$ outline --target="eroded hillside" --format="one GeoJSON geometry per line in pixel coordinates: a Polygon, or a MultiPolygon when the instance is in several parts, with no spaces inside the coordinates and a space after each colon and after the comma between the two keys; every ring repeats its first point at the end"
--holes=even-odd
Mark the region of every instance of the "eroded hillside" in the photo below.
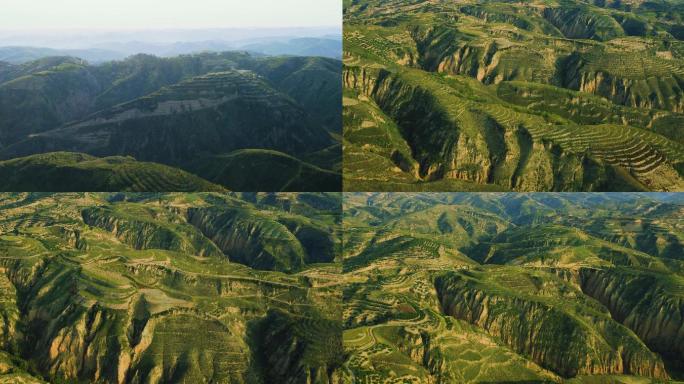
{"type": "Polygon", "coordinates": [[[332,383],[341,362],[340,292],[335,288],[339,262],[340,195],[316,194],[21,194],[0,194],[0,382],[179,383],[332,383]]]}
{"type": "Polygon", "coordinates": [[[347,357],[340,374],[349,382],[480,383],[647,383],[681,379],[684,365],[684,276],[683,272],[684,202],[680,196],[624,194],[594,194],[361,193],[344,195],[344,341],[347,357]]]}
{"type": "Polygon", "coordinates": [[[408,190],[623,191],[684,191],[684,145],[682,127],[684,120],[684,65],[681,18],[684,11],[678,2],[592,2],[536,1],[517,3],[490,1],[483,2],[356,0],[345,1],[344,64],[344,133],[345,189],[350,190],[408,190]]]}

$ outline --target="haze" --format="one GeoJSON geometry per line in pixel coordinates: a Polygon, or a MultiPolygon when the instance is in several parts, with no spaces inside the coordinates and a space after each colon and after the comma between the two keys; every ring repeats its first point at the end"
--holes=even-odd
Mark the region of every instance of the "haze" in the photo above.
{"type": "Polygon", "coordinates": [[[263,28],[286,27],[336,26],[341,24],[342,14],[342,6],[340,0],[201,0],[188,1],[170,0],[119,0],[115,1],[67,0],[56,1],[52,0],[6,0],[0,15],[0,29],[7,30],[86,29],[94,29],[217,28],[263,28]]]}

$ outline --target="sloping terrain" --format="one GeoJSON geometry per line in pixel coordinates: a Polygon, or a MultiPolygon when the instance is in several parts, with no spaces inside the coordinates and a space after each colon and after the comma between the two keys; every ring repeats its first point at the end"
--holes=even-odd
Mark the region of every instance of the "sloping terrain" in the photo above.
{"type": "Polygon", "coordinates": [[[158,194],[92,193],[56,194],[6,193],[0,195],[0,382],[103,383],[335,383],[336,369],[341,363],[340,293],[334,288],[339,270],[341,203],[340,194],[158,194]]]}
{"type": "MultiPolygon", "coordinates": [[[[309,191],[340,190],[341,151],[338,142],[341,129],[341,63],[336,60],[317,57],[278,57],[256,56],[241,52],[191,54],[172,58],[137,55],[124,60],[91,65],[82,60],[69,57],[50,57],[17,65],[3,64],[0,71],[0,159],[6,160],[38,154],[64,151],[87,154],[99,157],[130,156],[141,162],[154,162],[193,172],[206,169],[194,164],[205,162],[220,168],[220,162],[240,151],[242,160],[255,166],[250,171],[265,175],[249,185],[240,182],[254,175],[230,171],[217,176],[212,173],[196,175],[229,188],[240,187],[255,191],[294,190],[300,184],[309,191]],[[267,162],[261,160],[257,150],[273,151],[278,155],[267,162]],[[289,179],[273,173],[283,168],[289,179]],[[307,169],[309,173],[298,172],[300,165],[307,169]],[[328,156],[323,158],[313,155],[322,152],[328,156]],[[310,174],[322,175],[305,181],[310,174]]],[[[71,186],[59,184],[48,190],[74,190],[71,186]]],[[[226,160],[222,168],[231,167],[226,160]]]]}
{"type": "Polygon", "coordinates": [[[55,192],[66,191],[101,191],[140,192],[153,190],[164,191],[222,191],[223,187],[209,182],[182,170],[161,164],[137,162],[132,157],[112,157],[98,158],[81,153],[54,152],[39,154],[0,162],[0,177],[3,181],[0,187],[2,191],[51,191],[55,192]]]}
{"type": "Polygon", "coordinates": [[[430,383],[641,383],[675,381],[684,377],[684,262],[684,225],[681,219],[684,209],[682,196],[651,194],[379,193],[349,193],[344,199],[343,303],[344,345],[348,356],[339,374],[350,382],[394,383],[399,382],[430,383]]]}
{"type": "Polygon", "coordinates": [[[502,2],[493,0],[475,2],[367,0],[345,1],[344,62],[344,127],[345,189],[352,191],[377,190],[410,190],[459,191],[500,189],[521,191],[684,191],[684,91],[684,64],[681,19],[683,10],[679,2],[561,1],[502,2]]]}

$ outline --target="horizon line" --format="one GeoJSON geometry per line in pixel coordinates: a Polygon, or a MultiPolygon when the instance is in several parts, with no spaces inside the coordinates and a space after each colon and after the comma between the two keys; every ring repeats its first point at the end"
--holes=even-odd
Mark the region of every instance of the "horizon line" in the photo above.
{"type": "Polygon", "coordinates": [[[58,27],[36,28],[6,28],[0,27],[0,32],[43,32],[66,31],[101,31],[105,32],[112,31],[139,31],[143,30],[150,31],[175,30],[266,30],[289,29],[317,29],[330,28],[341,29],[343,26],[341,21],[340,24],[330,25],[304,25],[262,26],[246,26],[232,27],[220,26],[198,27],[190,26],[176,27],[172,26],[150,27],[146,27],[142,26],[138,27],[58,27]]]}

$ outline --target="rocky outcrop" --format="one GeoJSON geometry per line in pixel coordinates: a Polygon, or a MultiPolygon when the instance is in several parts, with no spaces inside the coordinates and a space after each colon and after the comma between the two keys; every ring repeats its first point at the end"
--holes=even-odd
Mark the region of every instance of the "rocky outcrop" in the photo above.
{"type": "Polygon", "coordinates": [[[604,97],[616,104],[647,110],[660,109],[679,113],[684,112],[684,79],[681,68],[677,67],[663,59],[654,58],[647,62],[634,61],[633,57],[626,54],[611,54],[604,51],[592,54],[584,54],[574,53],[559,62],[561,79],[563,87],[604,97]],[[642,72],[638,72],[639,67],[643,67],[642,72]]]}
{"type": "Polygon", "coordinates": [[[121,314],[92,302],[87,304],[81,296],[67,294],[77,292],[79,272],[57,261],[47,263],[44,269],[35,274],[34,281],[29,286],[18,280],[13,281],[21,299],[19,305],[22,309],[20,321],[25,332],[13,335],[24,356],[36,363],[38,371],[50,377],[66,380],[90,380],[102,382],[120,383],[116,361],[126,340],[117,336],[115,331],[122,320],[121,314]]]}
{"type": "Polygon", "coordinates": [[[341,326],[337,320],[339,299],[331,283],[335,256],[339,250],[338,238],[331,235],[340,203],[339,195],[313,195],[300,199],[299,195],[257,196],[252,200],[241,199],[239,194],[176,194],[132,195],[91,193],[78,195],[48,194],[0,196],[4,221],[0,228],[0,382],[41,382],[30,379],[32,375],[56,383],[147,384],[176,383],[343,383],[335,370],[341,363],[341,326]],[[229,250],[250,252],[250,245],[261,246],[259,252],[278,257],[292,252],[303,261],[326,264],[314,266],[301,275],[258,271],[228,262],[216,244],[217,255],[198,252],[203,244],[213,244],[185,219],[190,217],[205,225],[207,230],[225,231],[229,250]],[[264,324],[263,332],[251,333],[253,324],[264,324]],[[282,316],[269,317],[268,310],[277,308],[282,316]],[[53,216],[39,214],[48,207],[53,216]],[[205,211],[193,217],[192,209],[205,211]]]}

